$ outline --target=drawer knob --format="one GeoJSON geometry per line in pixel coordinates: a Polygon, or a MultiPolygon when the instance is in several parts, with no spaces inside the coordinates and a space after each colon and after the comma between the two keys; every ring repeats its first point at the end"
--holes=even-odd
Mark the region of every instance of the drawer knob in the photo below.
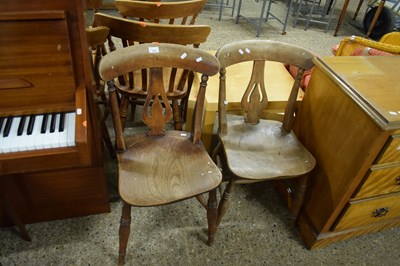
{"type": "Polygon", "coordinates": [[[375,217],[376,218],[385,216],[389,211],[389,208],[387,207],[382,207],[384,208],[379,208],[373,211],[373,217],[375,217]]]}
{"type": "Polygon", "coordinates": [[[400,177],[399,175],[396,179],[396,184],[400,186],[400,177]]]}

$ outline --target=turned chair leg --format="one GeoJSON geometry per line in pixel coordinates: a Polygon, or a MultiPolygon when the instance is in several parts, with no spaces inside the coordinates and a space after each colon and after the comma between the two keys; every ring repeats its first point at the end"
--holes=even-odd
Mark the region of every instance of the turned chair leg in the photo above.
{"type": "Polygon", "coordinates": [[[225,189],[222,197],[218,207],[217,227],[218,227],[223,217],[226,213],[230,205],[232,195],[234,192],[236,185],[236,177],[232,177],[229,181],[225,189]]]}
{"type": "Polygon", "coordinates": [[[119,231],[119,250],[118,265],[124,265],[125,263],[126,250],[130,232],[131,214],[131,205],[128,204],[124,202],[123,205],[119,231]]]}
{"type": "Polygon", "coordinates": [[[214,237],[217,229],[217,225],[216,224],[218,212],[217,207],[217,202],[216,189],[214,189],[209,192],[209,196],[207,210],[208,230],[208,240],[207,244],[210,246],[212,245],[214,241],[214,237]]]}
{"type": "Polygon", "coordinates": [[[303,203],[305,194],[307,188],[308,182],[308,175],[304,175],[300,177],[299,178],[299,185],[296,191],[295,197],[293,202],[292,213],[293,213],[292,220],[292,225],[295,226],[298,220],[303,203]]]}

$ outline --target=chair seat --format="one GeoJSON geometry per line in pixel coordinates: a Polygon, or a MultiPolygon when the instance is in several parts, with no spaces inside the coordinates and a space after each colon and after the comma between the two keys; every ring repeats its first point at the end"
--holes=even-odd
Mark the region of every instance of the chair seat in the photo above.
{"type": "Polygon", "coordinates": [[[126,139],[126,145],[127,149],[123,154],[119,154],[119,192],[122,199],[131,205],[136,206],[153,206],[165,204],[192,197],[209,191],[219,185],[222,179],[221,173],[218,168],[212,161],[204,147],[200,144],[193,144],[190,138],[190,134],[186,132],[176,131],[168,131],[165,136],[159,137],[149,137],[144,134],[139,134],[126,139]],[[160,154],[165,154],[165,156],[160,156],[160,154]]]}
{"type": "Polygon", "coordinates": [[[292,132],[288,133],[282,129],[282,123],[278,121],[268,120],[260,120],[259,124],[251,124],[243,123],[243,117],[230,115],[228,118],[228,129],[229,135],[222,135],[220,136],[226,155],[229,168],[236,176],[247,179],[258,180],[276,179],[302,175],[312,170],[315,165],[315,158],[309,153],[292,132]]]}

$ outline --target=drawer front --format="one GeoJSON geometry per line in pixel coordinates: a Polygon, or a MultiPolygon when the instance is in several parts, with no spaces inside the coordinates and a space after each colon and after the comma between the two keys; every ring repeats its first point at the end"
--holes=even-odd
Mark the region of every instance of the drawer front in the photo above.
{"type": "Polygon", "coordinates": [[[400,162],[400,134],[396,134],[391,136],[388,142],[388,145],[386,145],[386,149],[383,152],[378,158],[375,164],[392,163],[396,162],[400,162]]]}
{"type": "Polygon", "coordinates": [[[396,192],[396,195],[384,197],[375,198],[370,200],[356,201],[350,202],[347,210],[334,229],[335,231],[339,230],[348,229],[379,222],[392,219],[400,216],[400,194],[396,192]]]}
{"type": "Polygon", "coordinates": [[[382,195],[391,193],[400,192],[400,164],[395,166],[385,167],[373,166],[370,171],[366,180],[359,191],[355,196],[354,199],[360,199],[382,195]]]}

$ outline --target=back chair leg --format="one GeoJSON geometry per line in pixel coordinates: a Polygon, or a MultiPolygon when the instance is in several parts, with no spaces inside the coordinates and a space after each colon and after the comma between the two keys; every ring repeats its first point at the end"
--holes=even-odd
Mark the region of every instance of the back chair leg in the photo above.
{"type": "Polygon", "coordinates": [[[125,260],[127,244],[129,239],[130,232],[131,216],[131,205],[128,204],[124,202],[123,205],[119,231],[119,252],[118,265],[123,265],[125,264],[125,260]]]}
{"type": "Polygon", "coordinates": [[[226,213],[230,205],[232,195],[234,192],[236,185],[236,177],[232,177],[229,181],[225,189],[222,197],[218,207],[218,211],[217,226],[218,227],[222,219],[222,218],[226,213]]]}
{"type": "Polygon", "coordinates": [[[304,198],[306,191],[308,183],[308,175],[304,175],[300,177],[299,178],[299,185],[296,191],[295,197],[293,203],[292,211],[293,215],[292,219],[292,225],[295,226],[298,220],[301,208],[303,204],[304,198]]]}

